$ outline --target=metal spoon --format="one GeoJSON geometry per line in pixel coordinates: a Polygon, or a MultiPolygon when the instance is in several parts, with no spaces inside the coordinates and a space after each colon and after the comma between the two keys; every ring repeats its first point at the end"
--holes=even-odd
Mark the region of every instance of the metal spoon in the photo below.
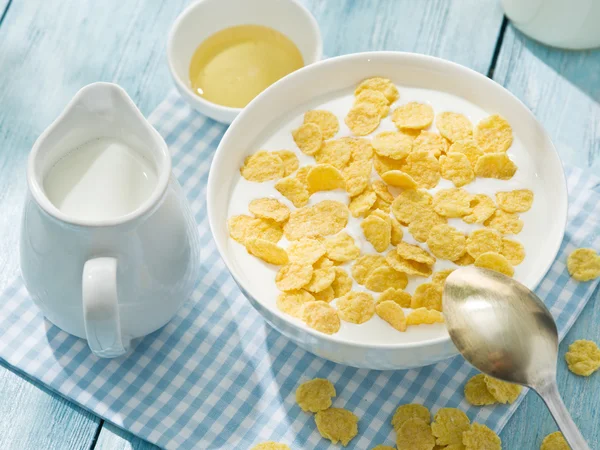
{"type": "Polygon", "coordinates": [[[454,271],[446,280],[443,297],[443,311],[450,337],[463,357],[481,372],[505,381],[531,387],[543,399],[571,448],[575,450],[590,450],[561,399],[556,382],[556,372],[558,352],[558,335],[556,325],[550,313],[542,301],[532,292],[520,283],[498,272],[475,267],[465,267],[454,271]]]}

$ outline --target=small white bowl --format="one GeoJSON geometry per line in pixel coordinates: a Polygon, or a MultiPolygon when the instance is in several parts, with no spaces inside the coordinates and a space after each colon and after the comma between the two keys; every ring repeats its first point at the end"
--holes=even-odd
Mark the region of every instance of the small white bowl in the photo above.
{"type": "Polygon", "coordinates": [[[320,60],[322,56],[322,39],[316,20],[307,9],[295,0],[199,0],[186,8],[174,22],[168,38],[167,51],[168,63],[171,75],[180,94],[194,109],[215,120],[230,124],[242,109],[222,106],[206,100],[194,93],[191,87],[189,77],[189,66],[194,52],[203,41],[220,30],[233,26],[253,24],[267,26],[284,34],[295,43],[302,55],[305,66],[320,60]]]}

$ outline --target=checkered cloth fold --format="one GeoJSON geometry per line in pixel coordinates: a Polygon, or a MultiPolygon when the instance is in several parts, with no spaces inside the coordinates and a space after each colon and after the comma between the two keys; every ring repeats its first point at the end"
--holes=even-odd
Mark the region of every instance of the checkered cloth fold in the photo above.
{"type": "MultiPolygon", "coordinates": [[[[420,402],[435,411],[446,406],[462,408],[474,420],[485,424],[499,432],[518,406],[471,407],[464,399],[463,385],[476,372],[459,357],[419,369],[400,371],[370,371],[334,364],[306,352],[268,326],[240,292],[221,260],[212,239],[204,207],[208,172],[212,156],[226,128],[194,112],[175,94],[171,94],[151,116],[150,120],[165,139],[173,154],[173,171],[180,181],[195,213],[203,249],[202,260],[203,272],[196,290],[168,325],[139,341],[133,353],[126,358],[107,360],[93,357],[84,341],[69,335],[46,321],[30,299],[20,279],[1,295],[2,313],[0,320],[0,357],[13,367],[40,381],[51,389],[107,420],[157,445],[171,449],[248,449],[258,442],[273,440],[289,444],[293,449],[336,448],[318,436],[312,415],[303,413],[295,403],[294,392],[300,382],[316,377],[329,378],[335,385],[338,393],[333,406],[348,408],[359,417],[359,434],[346,448],[365,449],[380,444],[394,444],[390,418],[398,404],[420,402]]],[[[574,248],[584,246],[600,248],[600,179],[578,169],[567,167],[570,207],[567,231],[557,259],[537,290],[556,318],[561,338],[565,335],[593,293],[598,282],[578,283],[570,279],[565,266],[566,257],[574,248]]]]}

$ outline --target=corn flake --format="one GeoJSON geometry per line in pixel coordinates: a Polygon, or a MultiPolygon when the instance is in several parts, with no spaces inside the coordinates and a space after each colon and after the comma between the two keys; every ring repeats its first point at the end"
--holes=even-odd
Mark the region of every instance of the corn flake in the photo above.
{"type": "Polygon", "coordinates": [[[483,151],[477,146],[473,140],[469,139],[469,140],[456,141],[450,146],[448,150],[448,154],[453,153],[460,153],[466,156],[473,169],[474,169],[476,164],[479,157],[483,155],[483,151]]]}
{"type": "Polygon", "coordinates": [[[502,450],[501,440],[496,433],[485,425],[473,423],[468,430],[464,431],[462,438],[462,443],[464,446],[465,450],[502,450]]]}
{"type": "Polygon", "coordinates": [[[407,292],[402,289],[392,288],[386,288],[379,296],[377,303],[381,303],[387,301],[392,301],[396,303],[400,306],[404,308],[410,308],[412,296],[407,292]]]}
{"type": "Polygon", "coordinates": [[[517,166],[510,159],[506,153],[487,153],[479,157],[475,166],[475,172],[476,176],[486,178],[494,178],[502,180],[507,180],[513,177],[517,170],[517,166]]]}
{"type": "Polygon", "coordinates": [[[431,153],[434,157],[439,158],[439,156],[447,152],[448,148],[448,143],[440,134],[430,131],[423,130],[416,138],[413,143],[413,151],[426,151],[431,153]]]}
{"type": "Polygon", "coordinates": [[[439,285],[430,283],[424,283],[416,287],[412,297],[411,308],[415,309],[420,308],[433,309],[438,311],[442,311],[442,289],[439,285]]]}
{"type": "Polygon", "coordinates": [[[248,238],[245,243],[247,251],[254,256],[255,256],[270,264],[279,265],[287,264],[289,260],[287,253],[284,249],[278,246],[274,243],[270,241],[258,238],[248,238]]]}
{"type": "Polygon", "coordinates": [[[257,182],[261,182],[278,179],[283,177],[285,173],[285,169],[281,157],[274,152],[269,152],[261,150],[252,155],[248,156],[245,160],[243,165],[240,170],[241,175],[248,181],[257,182]]]}
{"type": "Polygon", "coordinates": [[[429,105],[416,102],[411,102],[400,106],[392,113],[392,120],[398,129],[423,129],[429,127],[433,121],[434,117],[434,113],[433,108],[429,105]]]}
{"type": "Polygon", "coordinates": [[[480,223],[484,223],[489,217],[493,215],[496,210],[495,202],[488,196],[484,194],[474,194],[470,202],[470,207],[472,208],[472,212],[462,217],[463,221],[470,224],[480,223]]]}
{"type": "Polygon", "coordinates": [[[247,227],[255,219],[247,215],[237,215],[229,218],[227,224],[229,233],[231,238],[240,243],[243,244],[245,243],[247,227]]]}
{"type": "Polygon", "coordinates": [[[323,243],[316,239],[308,238],[303,238],[297,241],[292,241],[288,247],[287,251],[290,261],[295,263],[312,265],[313,264],[326,253],[326,247],[323,243]]]}
{"type": "Polygon", "coordinates": [[[339,189],[345,189],[345,182],[344,178],[338,169],[332,165],[328,164],[318,164],[313,167],[309,171],[306,179],[308,187],[309,193],[339,189]]]}
{"type": "Polygon", "coordinates": [[[389,107],[388,100],[382,92],[376,90],[370,89],[365,89],[359,93],[356,97],[355,104],[364,102],[371,104],[376,107],[378,111],[381,118],[387,117],[389,111],[389,107]]]}
{"type": "Polygon", "coordinates": [[[313,273],[311,279],[303,288],[310,292],[314,293],[318,293],[326,289],[331,286],[335,278],[336,274],[333,266],[330,267],[314,268],[313,273]]]}
{"type": "Polygon", "coordinates": [[[315,420],[318,430],[322,437],[328,439],[334,444],[340,441],[344,447],[358,434],[358,417],[351,412],[340,408],[330,408],[323,411],[316,412],[315,420]]]}
{"type": "Polygon", "coordinates": [[[386,184],[379,180],[373,181],[372,187],[378,197],[388,203],[391,203],[394,199],[393,195],[390,193],[388,188],[386,184]]]}
{"type": "Polygon", "coordinates": [[[284,234],[288,240],[297,240],[303,237],[326,236],[338,233],[345,227],[348,221],[348,208],[343,204],[337,201],[329,200],[324,200],[312,206],[306,206],[292,212],[288,221],[284,226],[284,234]]]}
{"type": "Polygon", "coordinates": [[[276,154],[281,158],[283,164],[284,170],[284,177],[289,175],[296,171],[299,166],[299,162],[298,158],[295,153],[289,150],[280,150],[278,151],[272,152],[276,154]]]}
{"type": "Polygon", "coordinates": [[[372,215],[370,215],[360,223],[365,237],[373,246],[377,252],[382,252],[387,249],[391,241],[391,224],[379,217],[372,215]]]}
{"type": "Polygon", "coordinates": [[[376,254],[366,254],[368,255],[363,255],[356,259],[352,267],[351,271],[354,278],[359,284],[364,285],[368,277],[372,271],[379,267],[383,266],[387,266],[386,258],[380,255],[376,254]]]}
{"type": "Polygon", "coordinates": [[[328,111],[324,110],[312,110],[304,113],[304,123],[312,123],[316,125],[320,128],[322,135],[323,139],[329,139],[333,138],[339,129],[339,123],[337,117],[332,113],[328,111]]]}
{"type": "Polygon", "coordinates": [[[396,246],[396,251],[400,257],[410,260],[418,262],[429,265],[433,265],[437,259],[423,249],[417,245],[411,244],[405,242],[401,242],[396,246]]]}
{"type": "Polygon", "coordinates": [[[397,89],[395,85],[389,79],[380,77],[374,77],[367,79],[363,80],[356,89],[354,93],[357,97],[363,90],[373,90],[381,92],[387,98],[389,105],[399,98],[399,94],[397,89]]]}
{"type": "Polygon", "coordinates": [[[472,195],[465,190],[460,188],[451,188],[447,189],[442,189],[436,192],[433,197],[433,208],[436,213],[449,218],[459,218],[471,213],[472,209],[471,205],[472,195]]]}
{"type": "Polygon", "coordinates": [[[307,188],[307,183],[306,179],[309,171],[312,169],[313,165],[307,165],[299,168],[295,175],[295,178],[302,182],[307,188]]]}
{"type": "Polygon", "coordinates": [[[375,310],[378,316],[390,325],[397,330],[402,332],[406,331],[407,325],[406,319],[402,307],[395,302],[390,300],[386,301],[380,302],[375,306],[375,310]]]}
{"type": "Polygon", "coordinates": [[[542,442],[540,450],[571,450],[570,446],[569,446],[564,437],[560,431],[556,431],[546,436],[542,442]]]}
{"type": "Polygon", "coordinates": [[[437,225],[446,224],[447,220],[446,218],[429,209],[424,209],[416,215],[413,221],[408,225],[408,229],[412,236],[419,242],[426,242],[429,237],[432,228],[437,225]]]}
{"type": "Polygon", "coordinates": [[[358,324],[363,323],[371,319],[375,312],[375,304],[371,293],[351,291],[336,300],[336,306],[340,317],[347,322],[358,324]]]}
{"type": "Polygon", "coordinates": [[[453,153],[449,153],[440,157],[441,176],[446,179],[451,181],[456,187],[460,187],[470,183],[476,178],[468,158],[464,154],[455,152],[453,153]]]}
{"type": "Polygon", "coordinates": [[[318,301],[322,301],[328,303],[332,301],[335,297],[335,292],[333,288],[333,282],[332,285],[327,287],[323,290],[312,294],[313,295],[315,300],[318,301]]]}
{"type": "Polygon", "coordinates": [[[371,211],[379,210],[385,213],[389,213],[392,205],[379,197],[377,197],[375,201],[375,202],[371,208],[371,211]]]}
{"type": "Polygon", "coordinates": [[[468,402],[473,405],[478,406],[491,405],[497,402],[496,398],[489,392],[485,380],[485,375],[481,374],[477,374],[470,379],[465,385],[464,390],[465,397],[468,402]]]}
{"type": "Polygon", "coordinates": [[[386,172],[392,170],[406,170],[406,164],[404,160],[394,160],[394,159],[381,156],[375,153],[373,157],[373,166],[377,173],[381,176],[386,172]]]}
{"type": "Polygon", "coordinates": [[[528,189],[522,189],[518,190],[514,190],[509,192],[496,192],[496,201],[499,207],[506,212],[511,213],[527,212],[531,207],[533,202],[534,195],[532,191],[528,189]]]}
{"type": "Polygon", "coordinates": [[[443,288],[445,284],[445,282],[447,278],[454,270],[455,269],[444,269],[433,274],[432,279],[432,283],[438,285],[443,288]]]}
{"type": "Polygon", "coordinates": [[[570,253],[567,260],[567,267],[571,277],[579,281],[589,281],[600,276],[600,257],[595,250],[588,248],[579,248],[570,253]]]}
{"type": "Polygon", "coordinates": [[[362,138],[356,138],[346,137],[341,139],[346,141],[351,148],[351,161],[358,161],[371,160],[374,154],[374,150],[371,144],[370,140],[362,138]]]}
{"type": "Polygon", "coordinates": [[[305,290],[291,290],[293,291],[284,292],[279,295],[276,302],[278,308],[285,313],[300,319],[302,318],[302,310],[305,303],[315,300],[314,296],[305,290]]]}
{"type": "Polygon", "coordinates": [[[431,210],[432,196],[427,191],[421,190],[414,190],[406,190],[400,193],[393,202],[391,208],[394,215],[401,224],[408,225],[425,209],[431,210]]]}
{"type": "Polygon", "coordinates": [[[484,374],[484,381],[489,392],[500,403],[506,404],[508,403],[512,404],[519,396],[522,390],[522,386],[516,384],[508,383],[490,376],[484,374]]]}
{"type": "Polygon", "coordinates": [[[272,198],[262,198],[258,199],[255,199],[250,202],[248,207],[250,212],[257,217],[270,220],[277,222],[285,222],[289,217],[290,211],[288,207],[277,200],[272,198]]]}
{"type": "Polygon", "coordinates": [[[431,230],[427,240],[427,244],[431,252],[438,258],[446,259],[452,261],[456,260],[462,256],[466,250],[466,239],[464,234],[452,226],[444,224],[434,226],[431,230]]]}
{"type": "Polygon", "coordinates": [[[301,179],[294,177],[287,177],[277,181],[274,187],[279,192],[291,202],[295,207],[299,208],[307,205],[309,198],[309,193],[307,187],[301,179]]]}
{"type": "Polygon", "coordinates": [[[500,253],[502,249],[502,236],[497,230],[483,228],[481,229],[477,229],[471,232],[468,237],[466,247],[468,253],[475,258],[479,257],[483,253],[491,252],[500,253]]]}
{"type": "Polygon", "coordinates": [[[315,378],[315,379],[302,383],[297,389],[295,394],[296,402],[304,412],[312,412],[314,413],[328,409],[332,403],[332,397],[336,397],[336,391],[334,386],[329,380],[321,378],[315,378]]]}
{"type": "Polygon", "coordinates": [[[411,326],[414,325],[442,323],[445,321],[441,312],[435,309],[428,309],[424,307],[420,307],[415,309],[408,314],[407,321],[407,325],[411,326]]]}
{"type": "Polygon", "coordinates": [[[495,229],[503,234],[518,234],[522,229],[524,224],[517,214],[507,213],[501,210],[496,210],[492,216],[484,222],[485,226],[495,229]]]}
{"type": "Polygon", "coordinates": [[[397,450],[393,447],[381,444],[373,448],[372,450],[397,450]]]}
{"type": "Polygon", "coordinates": [[[323,301],[305,302],[302,314],[302,319],[309,327],[326,334],[333,334],[340,330],[341,323],[337,311],[327,303],[323,301]]]}
{"type": "Polygon", "coordinates": [[[467,266],[473,264],[475,260],[469,253],[466,253],[458,259],[454,261],[453,262],[459,266],[467,266]]]}
{"type": "Polygon", "coordinates": [[[389,288],[400,289],[404,289],[409,282],[405,273],[399,272],[388,266],[380,267],[373,270],[368,276],[365,283],[365,287],[375,292],[382,292],[389,288]]]}
{"type": "Polygon", "coordinates": [[[569,370],[574,373],[581,376],[589,376],[600,368],[600,350],[595,342],[587,340],[576,340],[570,345],[565,357],[569,370]]]}
{"type": "Polygon", "coordinates": [[[251,450],[290,450],[290,447],[288,445],[272,441],[265,441],[267,442],[260,443],[251,448],[251,450]]]}
{"type": "Polygon", "coordinates": [[[486,153],[497,152],[504,152],[511,146],[513,139],[512,129],[509,123],[502,117],[498,115],[491,115],[479,122],[474,131],[474,139],[479,147],[486,153]]]}
{"type": "Polygon", "coordinates": [[[358,160],[351,163],[342,171],[345,182],[345,187],[350,197],[354,197],[362,193],[369,185],[372,169],[372,162],[367,160],[358,160]]]}
{"type": "Polygon", "coordinates": [[[401,160],[407,157],[412,148],[413,140],[407,135],[397,131],[385,131],[380,133],[379,133],[373,138],[372,143],[374,150],[378,155],[396,160],[401,160]]]}
{"type": "Polygon", "coordinates": [[[395,412],[391,420],[392,428],[397,432],[404,423],[409,419],[414,418],[418,418],[422,420],[427,424],[430,424],[431,420],[430,412],[425,406],[418,404],[406,404],[398,407],[395,412]]]}
{"type": "Polygon", "coordinates": [[[462,114],[453,112],[443,112],[438,115],[436,119],[436,126],[442,136],[452,142],[470,139],[472,135],[473,126],[468,118],[462,114]]]}
{"type": "Polygon", "coordinates": [[[408,173],[419,186],[427,189],[434,188],[438,183],[440,179],[440,165],[438,160],[430,152],[424,151],[413,151],[407,156],[405,172],[408,173]]]}
{"type": "Polygon", "coordinates": [[[245,243],[249,239],[254,238],[261,239],[275,243],[279,242],[283,234],[283,231],[280,224],[271,220],[268,220],[260,218],[255,218],[248,222],[245,231],[245,243]]]}
{"type": "Polygon", "coordinates": [[[396,250],[392,250],[386,254],[386,260],[387,264],[397,271],[410,275],[414,275],[423,277],[427,277],[431,275],[432,271],[431,265],[404,258],[400,256],[396,250]]]}
{"type": "Polygon", "coordinates": [[[514,269],[505,257],[498,253],[494,252],[486,252],[478,256],[475,260],[474,265],[478,267],[485,268],[499,272],[511,277],[514,275],[514,269]]]}
{"type": "Polygon", "coordinates": [[[440,408],[434,417],[434,420],[431,425],[432,433],[436,438],[436,443],[439,445],[446,445],[461,444],[463,432],[469,429],[470,425],[470,420],[464,412],[456,408],[440,408]]]}
{"type": "Polygon", "coordinates": [[[362,193],[351,199],[348,207],[353,217],[362,217],[366,215],[375,203],[377,199],[376,193],[371,189],[367,188],[362,193]]]}
{"type": "Polygon", "coordinates": [[[397,245],[402,241],[403,237],[403,231],[398,221],[394,217],[390,217],[391,229],[391,244],[393,245],[397,245]]]}
{"type": "Polygon", "coordinates": [[[292,131],[292,136],[299,149],[304,153],[308,155],[314,155],[321,147],[323,140],[321,129],[315,123],[304,123],[299,127],[292,131]]]}
{"type": "Polygon", "coordinates": [[[381,175],[382,179],[388,184],[395,187],[399,187],[403,189],[415,189],[417,186],[417,184],[413,178],[408,174],[399,170],[390,170],[381,175]]]}
{"type": "Polygon", "coordinates": [[[335,267],[334,270],[336,275],[331,287],[333,291],[333,297],[338,298],[343,296],[347,294],[351,289],[353,284],[352,280],[345,270],[339,267],[335,267]]]}
{"type": "Polygon", "coordinates": [[[340,139],[336,139],[324,142],[318,152],[314,154],[316,161],[321,164],[330,164],[340,170],[344,168],[350,161],[352,152],[352,144],[348,142],[348,138],[342,138],[340,139]]]}
{"type": "Polygon", "coordinates": [[[294,291],[300,289],[310,281],[313,274],[313,270],[312,266],[307,264],[289,263],[282,267],[281,267],[276,276],[276,286],[283,291],[294,291]]]}
{"type": "Polygon", "coordinates": [[[345,122],[348,127],[355,135],[360,136],[368,135],[378,127],[380,123],[380,113],[378,108],[374,104],[362,102],[354,105],[350,110],[345,118],[345,122]]]}
{"type": "Polygon", "coordinates": [[[516,241],[511,240],[506,238],[502,238],[502,248],[500,252],[513,266],[519,265],[525,258],[525,250],[522,244],[516,241]]]}
{"type": "Polygon", "coordinates": [[[435,445],[435,440],[430,425],[423,420],[417,417],[409,418],[401,425],[397,431],[396,445],[398,450],[432,450],[435,445]]]}
{"type": "Polygon", "coordinates": [[[342,232],[334,236],[325,240],[325,246],[328,258],[334,261],[341,262],[346,262],[357,258],[360,254],[360,248],[355,243],[353,238],[345,232],[342,232]]]}

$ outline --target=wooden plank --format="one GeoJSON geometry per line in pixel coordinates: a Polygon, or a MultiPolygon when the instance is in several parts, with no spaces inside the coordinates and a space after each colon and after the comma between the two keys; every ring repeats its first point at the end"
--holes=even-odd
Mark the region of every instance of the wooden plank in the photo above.
{"type": "Polygon", "coordinates": [[[160,448],[135,436],[128,432],[108,423],[104,423],[96,443],[95,450],[100,450],[104,449],[109,450],[155,450],[160,448]]]}
{"type": "Polygon", "coordinates": [[[564,161],[583,167],[593,168],[597,173],[600,165],[600,50],[578,52],[553,49],[533,41],[509,25],[506,32],[494,74],[494,79],[506,87],[526,104],[541,122],[549,133],[557,146],[564,161]]]}
{"type": "MultiPolygon", "coordinates": [[[[598,174],[600,163],[600,51],[573,52],[554,49],[544,46],[529,39],[509,25],[506,31],[493,78],[506,87],[523,101],[534,113],[552,137],[564,161],[585,168],[590,168],[598,174]]],[[[570,343],[577,339],[589,339],[600,343],[600,294],[598,290],[560,346],[558,370],[558,384],[565,403],[579,425],[591,448],[600,448],[600,430],[597,425],[600,421],[600,405],[598,394],[600,387],[600,379],[597,375],[587,378],[577,377],[569,372],[564,361],[564,355],[570,343]]],[[[544,436],[558,429],[540,399],[534,394],[529,394],[501,434],[504,448],[538,448],[544,436]]]]}
{"type": "Polygon", "coordinates": [[[430,0],[414,1],[408,0],[348,1],[305,0],[304,2],[318,20],[324,41],[324,54],[330,56],[366,51],[385,50],[416,52],[445,58],[465,65],[483,73],[488,71],[503,17],[498,1],[462,0],[450,2],[443,0],[430,0]]]}
{"type": "Polygon", "coordinates": [[[39,385],[12,372],[0,365],[0,395],[2,399],[0,403],[0,448],[13,450],[26,449],[63,450],[69,449],[78,450],[88,448],[95,434],[100,421],[97,417],[69,402],[55,395],[39,385]]]}

